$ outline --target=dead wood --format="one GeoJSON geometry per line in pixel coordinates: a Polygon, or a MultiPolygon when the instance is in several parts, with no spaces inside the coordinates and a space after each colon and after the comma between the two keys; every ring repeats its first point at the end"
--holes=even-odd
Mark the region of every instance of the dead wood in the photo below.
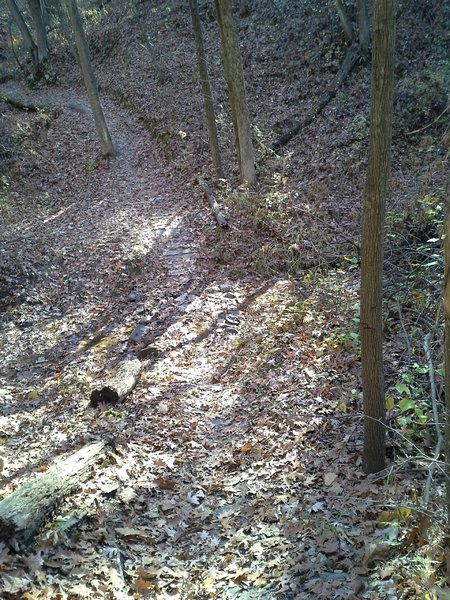
{"type": "Polygon", "coordinates": [[[211,189],[208,185],[202,178],[198,177],[197,180],[200,186],[203,190],[207,198],[209,204],[216,220],[219,226],[224,227],[228,227],[228,222],[225,216],[221,210],[219,205],[211,189]]]}
{"type": "Polygon", "coordinates": [[[59,461],[45,472],[16,490],[0,502],[0,539],[9,542],[13,539],[19,544],[25,544],[29,542],[45,520],[63,499],[78,489],[82,483],[88,479],[95,464],[106,455],[106,443],[102,441],[87,445],[71,455],[59,461]]]}
{"type": "Polygon", "coordinates": [[[34,112],[46,108],[42,105],[39,105],[31,103],[27,99],[19,97],[19,96],[0,94],[0,100],[20,110],[34,112]]]}
{"type": "Polygon", "coordinates": [[[115,375],[105,382],[105,386],[93,390],[90,396],[90,405],[95,408],[100,404],[116,404],[126,398],[136,385],[141,373],[142,365],[138,359],[127,359],[120,364],[115,375]]]}
{"type": "Polygon", "coordinates": [[[293,128],[286,132],[277,140],[270,145],[271,150],[276,151],[290,142],[293,137],[312,123],[313,123],[327,105],[336,95],[340,88],[346,80],[361,57],[360,48],[354,43],[349,49],[345,58],[332,84],[327,91],[322,94],[314,108],[303,121],[296,124],[293,128]]]}

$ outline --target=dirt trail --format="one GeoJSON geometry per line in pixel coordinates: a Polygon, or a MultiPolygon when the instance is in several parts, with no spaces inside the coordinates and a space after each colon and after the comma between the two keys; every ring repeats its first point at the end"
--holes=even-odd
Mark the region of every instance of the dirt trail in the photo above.
{"type": "Polygon", "coordinates": [[[48,193],[37,215],[6,228],[7,240],[21,239],[21,261],[33,264],[33,285],[27,288],[23,301],[5,313],[0,352],[2,411],[0,425],[5,463],[3,494],[30,477],[41,465],[91,439],[106,437],[115,441],[113,464],[101,466],[83,490],[59,509],[62,516],[75,515],[76,538],[65,533],[60,521],[41,533],[30,552],[33,559],[10,555],[5,559],[10,593],[47,587],[51,596],[61,590],[76,598],[176,597],[181,598],[311,598],[320,589],[353,593],[363,583],[350,572],[363,550],[363,530],[350,529],[366,502],[358,495],[376,497],[379,489],[355,470],[354,431],[332,416],[333,409],[320,392],[337,376],[326,354],[312,360],[316,324],[306,320],[301,328],[292,316],[300,292],[289,281],[231,280],[225,267],[218,268],[211,262],[213,218],[170,166],[161,162],[151,136],[133,116],[106,99],[105,112],[119,154],[108,164],[91,157],[96,138],[83,96],[61,90],[25,94],[57,108],[40,150],[43,166],[29,186],[30,201],[48,193]],[[92,410],[87,407],[90,382],[111,371],[122,357],[137,354],[144,358],[144,377],[127,403],[114,409],[92,410]],[[318,535],[324,548],[316,548],[318,535]]]}

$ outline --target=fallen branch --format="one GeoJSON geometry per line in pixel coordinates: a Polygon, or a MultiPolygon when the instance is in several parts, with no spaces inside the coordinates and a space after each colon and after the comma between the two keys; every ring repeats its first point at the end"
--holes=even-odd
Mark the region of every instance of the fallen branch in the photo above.
{"type": "Polygon", "coordinates": [[[296,125],[291,129],[283,134],[279,139],[273,142],[270,147],[272,151],[276,151],[290,142],[292,138],[296,136],[299,132],[311,124],[320,114],[327,105],[336,95],[338,91],[350,74],[356,64],[361,57],[360,48],[354,43],[349,49],[345,58],[338,72],[332,85],[322,95],[313,109],[306,118],[306,119],[296,125]]]}
{"type": "Polygon", "coordinates": [[[126,398],[136,385],[141,373],[142,365],[138,359],[129,359],[124,361],[120,364],[114,377],[107,381],[102,388],[93,390],[90,396],[90,405],[95,408],[100,404],[116,404],[126,398]]]}
{"type": "Polygon", "coordinates": [[[26,111],[35,112],[39,110],[44,108],[44,106],[34,104],[25,99],[23,99],[17,96],[5,95],[0,95],[0,100],[18,109],[26,111]]]}
{"type": "Polygon", "coordinates": [[[425,336],[424,345],[425,354],[428,366],[428,370],[432,405],[433,418],[436,431],[436,437],[437,441],[432,464],[430,463],[429,471],[423,494],[423,502],[424,506],[428,506],[431,490],[431,485],[436,467],[437,462],[440,457],[444,440],[441,429],[439,419],[438,401],[437,396],[434,368],[431,352],[431,344],[435,330],[439,322],[440,314],[440,305],[439,303],[436,316],[435,325],[430,333],[425,336]]]}
{"type": "Polygon", "coordinates": [[[217,222],[219,226],[224,227],[228,227],[228,222],[225,216],[221,210],[218,204],[212,191],[206,182],[200,177],[198,177],[197,180],[200,186],[203,190],[207,198],[212,211],[217,222]]]}
{"type": "Polygon", "coordinates": [[[81,484],[89,478],[93,466],[106,455],[106,442],[97,442],[85,446],[70,456],[59,461],[45,472],[16,490],[0,502],[0,539],[11,543],[13,537],[17,543],[28,543],[45,520],[63,499],[79,488],[81,484]]]}
{"type": "Polygon", "coordinates": [[[437,123],[446,112],[450,109],[450,105],[448,105],[442,112],[439,116],[430,123],[420,128],[406,133],[405,135],[411,135],[419,133],[423,131],[437,123]]]}

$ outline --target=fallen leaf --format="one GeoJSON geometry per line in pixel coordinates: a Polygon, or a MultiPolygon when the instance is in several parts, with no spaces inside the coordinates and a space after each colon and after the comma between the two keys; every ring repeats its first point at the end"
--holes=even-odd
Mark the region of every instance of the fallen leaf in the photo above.
{"type": "Polygon", "coordinates": [[[336,479],[337,479],[338,475],[337,473],[329,472],[324,474],[324,484],[327,486],[331,486],[336,479]]]}

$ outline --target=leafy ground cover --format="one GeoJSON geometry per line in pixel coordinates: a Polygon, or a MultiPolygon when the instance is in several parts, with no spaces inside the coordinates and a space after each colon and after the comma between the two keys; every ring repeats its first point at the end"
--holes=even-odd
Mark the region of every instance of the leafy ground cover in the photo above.
{"type": "MultiPolygon", "coordinates": [[[[3,496],[50,466],[56,457],[100,437],[114,444],[108,461],[98,467],[79,493],[69,497],[27,550],[0,547],[2,593],[5,598],[427,598],[446,597],[443,488],[437,469],[426,504],[423,496],[436,443],[430,392],[430,372],[435,372],[437,394],[440,399],[440,318],[435,316],[440,283],[440,233],[447,149],[440,122],[411,143],[398,132],[394,154],[392,199],[387,218],[386,341],[390,468],[378,478],[367,478],[361,471],[362,410],[358,353],[358,223],[366,154],[369,71],[364,65],[323,116],[279,158],[267,152],[275,128],[287,125],[294,105],[306,111],[337,68],[344,52],[338,22],[330,27],[325,2],[278,9],[276,3],[263,3],[259,13],[240,23],[258,149],[260,188],[253,193],[223,184],[219,196],[231,219],[229,232],[217,232],[194,178],[209,171],[187,12],[171,3],[156,3],[153,8],[113,2],[109,9],[85,14],[106,113],[119,154],[108,163],[100,159],[86,101],[69,53],[59,46],[54,61],[59,83],[33,90],[12,82],[1,85],[1,94],[12,90],[47,108],[32,114],[1,107],[6,139],[0,194],[2,241],[1,305],[2,311],[0,453],[3,496]],[[90,409],[89,390],[125,356],[139,356],[145,365],[142,381],[123,405],[90,409]],[[432,370],[423,343],[426,333],[433,364],[432,370]]],[[[220,130],[226,164],[232,174],[231,134],[212,19],[206,33],[218,101],[220,130]]],[[[406,43],[412,29],[400,33],[399,62],[407,79],[408,52],[426,64],[428,47],[421,37],[406,43]]],[[[438,40],[440,12],[423,26],[438,40]]]]}

